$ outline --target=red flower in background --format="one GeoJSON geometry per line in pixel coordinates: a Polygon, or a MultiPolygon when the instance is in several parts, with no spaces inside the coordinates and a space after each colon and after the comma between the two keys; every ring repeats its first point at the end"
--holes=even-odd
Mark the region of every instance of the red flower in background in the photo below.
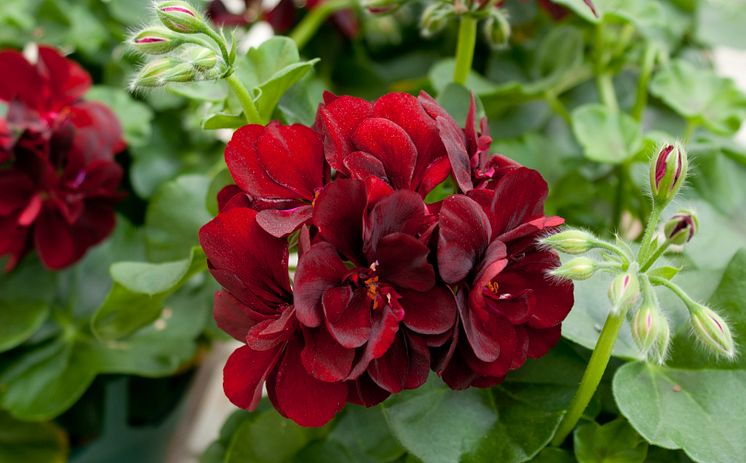
{"type": "Polygon", "coordinates": [[[215,317],[220,327],[246,344],[234,352],[224,370],[226,395],[239,407],[254,409],[265,382],[270,399],[281,414],[303,425],[316,426],[326,423],[349,402],[371,406],[400,391],[421,386],[432,368],[453,388],[493,385],[530,357],[543,356],[559,339],[560,325],[572,305],[572,284],[548,280],[545,273],[560,263],[556,254],[536,247],[536,237],[563,223],[559,217],[544,217],[543,204],[548,188],[539,174],[501,156],[490,155],[486,120],[477,128],[474,103],[464,130],[428,95],[413,96],[394,92],[371,103],[358,98],[326,94],[313,128],[296,125],[245,126],[236,132],[226,149],[226,162],[236,183],[219,193],[220,214],[199,232],[212,273],[223,288],[215,298],[215,317]],[[429,206],[422,198],[453,172],[461,193],[429,206]],[[292,288],[287,272],[289,234],[297,237],[299,260],[292,288]]]}
{"type": "Polygon", "coordinates": [[[91,85],[90,77],[80,66],[62,56],[53,48],[39,47],[37,63],[29,63],[21,53],[13,51],[0,52],[0,67],[6,71],[0,77],[0,101],[8,107],[7,114],[0,121],[0,164],[0,206],[0,255],[11,255],[5,270],[11,270],[30,249],[35,248],[43,264],[51,269],[63,268],[79,260],[89,248],[110,234],[115,224],[114,205],[120,196],[116,190],[121,180],[123,169],[113,161],[114,154],[124,148],[120,125],[113,113],[102,104],[82,101],[82,96],[91,85]]]}

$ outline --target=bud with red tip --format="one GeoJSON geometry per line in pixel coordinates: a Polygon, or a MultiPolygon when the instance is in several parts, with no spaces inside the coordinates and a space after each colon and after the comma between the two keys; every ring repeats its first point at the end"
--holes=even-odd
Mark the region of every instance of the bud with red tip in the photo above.
{"type": "Polygon", "coordinates": [[[615,277],[609,288],[608,295],[612,305],[612,312],[618,313],[625,311],[637,304],[640,298],[640,288],[636,265],[634,265],[630,270],[615,277]]]}
{"type": "Polygon", "coordinates": [[[696,232],[699,225],[697,217],[693,212],[687,210],[683,210],[676,213],[664,226],[664,231],[666,239],[669,243],[676,245],[682,245],[690,241],[696,232]]]}
{"type": "Polygon", "coordinates": [[[190,4],[184,1],[171,0],[156,3],[155,7],[157,15],[162,24],[172,31],[186,34],[204,32],[207,27],[204,19],[200,13],[190,4]]]}
{"type": "Polygon", "coordinates": [[[672,144],[664,144],[660,149],[657,156],[653,159],[650,168],[650,182],[652,195],[655,203],[662,207],[669,203],[676,195],[686,179],[688,164],[687,154],[684,148],[678,143],[672,144]]]}
{"type": "Polygon", "coordinates": [[[688,304],[691,318],[690,321],[695,334],[702,344],[713,352],[729,359],[735,358],[736,353],[735,344],[729,328],[726,322],[715,312],[711,309],[700,304],[688,304]]]}
{"type": "Polygon", "coordinates": [[[593,259],[586,257],[579,257],[573,259],[550,272],[552,276],[562,279],[573,280],[585,280],[591,278],[599,267],[593,259]]]}
{"type": "Polygon", "coordinates": [[[133,88],[142,87],[160,87],[172,82],[188,82],[194,80],[196,74],[195,69],[190,63],[186,63],[178,59],[170,57],[166,57],[149,62],[139,72],[132,83],[133,88]]]}
{"type": "Polygon", "coordinates": [[[657,298],[652,287],[646,277],[642,276],[642,284],[643,302],[636,312],[631,323],[631,330],[633,339],[645,357],[645,358],[658,364],[663,364],[667,355],[671,335],[668,321],[662,312],[658,304],[657,298]]]}
{"type": "Polygon", "coordinates": [[[173,51],[184,43],[183,39],[177,34],[168,29],[161,27],[149,27],[142,30],[132,38],[132,44],[135,49],[143,54],[156,55],[164,54],[173,51]]]}

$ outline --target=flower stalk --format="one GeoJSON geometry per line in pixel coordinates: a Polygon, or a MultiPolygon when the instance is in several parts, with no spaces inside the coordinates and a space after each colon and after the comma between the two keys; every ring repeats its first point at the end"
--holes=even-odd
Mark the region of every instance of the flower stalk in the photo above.
{"type": "Polygon", "coordinates": [[[353,3],[349,0],[331,0],[321,4],[310,11],[290,33],[289,35],[295,42],[299,50],[304,47],[316,33],[326,19],[333,14],[341,10],[352,7],[353,3]]]}
{"type": "Polygon", "coordinates": [[[467,14],[463,14],[460,19],[458,38],[453,79],[457,84],[465,85],[471,70],[475,48],[477,31],[477,19],[467,14]]]}
{"type": "Polygon", "coordinates": [[[234,73],[226,77],[226,81],[231,89],[238,99],[243,110],[244,116],[248,123],[262,123],[261,118],[252,97],[249,92],[234,73]]]}

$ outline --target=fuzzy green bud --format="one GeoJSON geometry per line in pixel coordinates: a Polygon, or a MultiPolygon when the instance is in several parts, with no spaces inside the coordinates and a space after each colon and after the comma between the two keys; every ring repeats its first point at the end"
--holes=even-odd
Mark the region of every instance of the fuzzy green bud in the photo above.
{"type": "Polygon", "coordinates": [[[609,288],[608,295],[612,305],[612,311],[617,312],[629,309],[635,305],[640,300],[640,287],[636,268],[621,274],[614,278],[609,288]]]}
{"type": "Polygon", "coordinates": [[[184,42],[179,35],[166,28],[156,26],[143,29],[132,38],[132,47],[143,54],[154,55],[158,55],[168,53],[181,46],[184,42]]]}
{"type": "Polygon", "coordinates": [[[689,306],[690,314],[690,321],[695,334],[702,344],[715,353],[730,359],[734,358],[736,354],[735,344],[729,328],[726,322],[715,312],[711,309],[700,304],[689,306]]]}
{"type": "Polygon", "coordinates": [[[645,301],[642,306],[638,309],[633,318],[631,325],[632,336],[635,342],[647,359],[658,364],[663,364],[666,357],[670,340],[670,329],[668,321],[659,308],[651,301],[645,301]]]}
{"type": "Polygon", "coordinates": [[[449,21],[454,14],[454,9],[452,4],[448,3],[437,2],[429,5],[423,12],[421,17],[420,26],[421,32],[424,37],[430,37],[442,31],[447,25],[449,21]]]}
{"type": "Polygon", "coordinates": [[[686,151],[678,142],[671,144],[664,144],[659,150],[658,154],[652,161],[650,167],[650,182],[652,195],[655,203],[662,207],[669,203],[676,195],[685,181],[688,167],[688,159],[686,151]]]}
{"type": "Polygon", "coordinates": [[[408,0],[362,0],[362,6],[367,9],[370,13],[375,14],[384,14],[391,13],[395,11],[401,7],[408,0]]]}
{"type": "Polygon", "coordinates": [[[171,0],[156,3],[155,7],[157,16],[163,25],[169,29],[175,32],[190,34],[204,32],[207,27],[204,19],[200,13],[190,4],[184,1],[171,0]]]}
{"type": "Polygon", "coordinates": [[[501,9],[494,8],[490,10],[490,14],[483,23],[483,33],[488,44],[494,49],[504,48],[507,44],[511,33],[511,26],[506,16],[501,9]]]}
{"type": "Polygon", "coordinates": [[[592,234],[583,230],[575,229],[570,229],[550,235],[542,239],[540,243],[542,245],[567,254],[581,254],[593,249],[597,238],[592,234]]]}
{"type": "Polygon", "coordinates": [[[593,259],[586,257],[576,257],[550,272],[551,275],[558,278],[572,280],[585,280],[591,278],[598,268],[597,264],[593,259]]]}
{"type": "Polygon", "coordinates": [[[215,68],[218,62],[218,56],[214,51],[202,48],[196,48],[194,51],[184,55],[185,59],[195,67],[198,71],[205,72],[215,68]]]}
{"type": "Polygon", "coordinates": [[[133,81],[133,87],[160,87],[172,82],[188,82],[194,80],[196,75],[194,67],[190,63],[186,63],[174,58],[168,57],[155,60],[148,63],[142,68],[133,81]]]}
{"type": "Polygon", "coordinates": [[[692,239],[696,232],[699,226],[698,218],[693,212],[686,210],[678,211],[671,219],[664,224],[664,233],[666,238],[671,244],[678,245],[683,245],[692,239]]]}

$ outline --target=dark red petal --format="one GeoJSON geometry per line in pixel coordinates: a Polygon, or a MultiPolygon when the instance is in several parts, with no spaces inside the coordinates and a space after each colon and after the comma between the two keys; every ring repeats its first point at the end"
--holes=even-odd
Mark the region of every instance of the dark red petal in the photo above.
{"type": "Polygon", "coordinates": [[[480,206],[476,202],[465,196],[459,195],[454,195],[443,201],[439,215],[439,232],[437,254],[439,271],[444,281],[448,283],[456,283],[462,280],[477,266],[485,251],[490,241],[491,229],[488,218],[480,206]]]}
{"type": "Polygon", "coordinates": [[[430,358],[426,343],[415,334],[405,334],[400,332],[388,351],[381,357],[372,361],[367,370],[371,378],[381,387],[389,392],[396,393],[404,389],[414,389],[425,383],[429,372],[430,358]]]}
{"type": "Polygon", "coordinates": [[[47,75],[51,89],[51,94],[59,100],[57,104],[52,109],[59,109],[69,104],[83,96],[91,86],[91,79],[87,72],[79,65],[73,61],[64,57],[56,50],[50,47],[42,46],[38,49],[40,68],[43,63],[47,75]]]}
{"type": "Polygon", "coordinates": [[[29,228],[19,226],[16,215],[12,215],[5,217],[0,217],[0,256],[8,255],[10,256],[5,265],[4,271],[9,271],[13,269],[28,250],[28,244],[29,228]]]}
{"type": "Polygon", "coordinates": [[[276,183],[267,173],[260,160],[258,146],[259,140],[266,130],[264,126],[256,125],[247,125],[236,130],[225,149],[225,161],[237,186],[254,197],[263,198],[297,198],[296,193],[276,183]]]}
{"type": "Polygon", "coordinates": [[[232,403],[240,408],[254,410],[261,400],[262,392],[262,387],[270,371],[277,361],[282,349],[276,349],[265,351],[253,351],[247,346],[241,346],[230,355],[223,369],[223,386],[225,395],[232,403]]]}
{"type": "Polygon", "coordinates": [[[251,349],[259,351],[264,351],[272,349],[286,342],[297,328],[294,308],[291,306],[285,308],[280,314],[279,318],[274,318],[265,320],[255,325],[249,330],[245,340],[247,344],[251,349]]]}
{"type": "Polygon", "coordinates": [[[395,232],[414,235],[419,232],[424,222],[426,207],[421,197],[414,192],[402,190],[394,192],[378,201],[366,218],[364,225],[365,253],[370,257],[375,254],[378,243],[382,237],[395,232]]]}
{"type": "Polygon", "coordinates": [[[302,198],[310,201],[314,199],[315,190],[322,186],[324,170],[324,159],[323,146],[319,137],[314,131],[309,128],[299,124],[288,126],[281,126],[275,123],[270,123],[260,137],[256,146],[260,163],[264,166],[266,175],[276,183],[294,192],[296,198],[302,198]]]}
{"type": "Polygon", "coordinates": [[[273,236],[280,238],[289,235],[305,223],[311,220],[313,210],[311,205],[304,205],[292,209],[278,210],[269,209],[260,211],[257,215],[257,221],[263,229],[273,236]]]}
{"type": "Polygon", "coordinates": [[[401,127],[387,119],[379,118],[369,118],[360,123],[352,135],[352,139],[357,150],[366,152],[378,158],[382,163],[392,186],[396,189],[403,189],[410,188],[412,178],[417,160],[417,150],[411,138],[401,127]]]}
{"type": "Polygon", "coordinates": [[[18,100],[25,105],[37,110],[41,109],[41,104],[44,93],[40,90],[44,88],[43,80],[34,67],[26,60],[22,54],[16,51],[7,50],[0,52],[0,69],[4,70],[0,75],[0,100],[7,102],[14,100],[18,100]]]}
{"type": "Polygon", "coordinates": [[[536,329],[529,327],[526,330],[528,337],[528,350],[527,354],[529,358],[537,358],[541,357],[551,350],[559,341],[561,337],[561,325],[556,325],[556,326],[544,329],[536,329]]]}
{"type": "Polygon", "coordinates": [[[404,323],[411,330],[421,334],[432,335],[448,332],[454,327],[458,310],[456,301],[451,290],[443,286],[437,285],[427,292],[421,292],[402,289],[397,290],[401,296],[400,303],[404,308],[405,312],[404,323]]]}
{"type": "Polygon", "coordinates": [[[437,124],[441,139],[444,145],[450,161],[454,177],[459,187],[462,192],[467,192],[473,189],[471,166],[471,162],[465,143],[463,131],[449,118],[438,117],[437,124]]]}
{"type": "Polygon", "coordinates": [[[519,325],[514,327],[516,338],[516,347],[513,354],[510,369],[513,370],[520,368],[525,362],[528,356],[529,342],[529,337],[524,326],[519,325]]]}
{"type": "Polygon", "coordinates": [[[387,183],[392,183],[388,177],[383,163],[376,157],[371,154],[361,151],[354,151],[346,156],[344,160],[344,164],[348,171],[351,177],[362,180],[366,180],[370,177],[378,178],[387,183]]]}
{"type": "Polygon", "coordinates": [[[516,352],[518,339],[515,329],[509,322],[501,317],[494,317],[494,327],[489,334],[493,339],[499,341],[499,355],[495,360],[487,361],[479,357],[474,349],[474,344],[470,342],[471,352],[467,350],[462,351],[462,355],[471,369],[479,376],[483,376],[499,378],[505,376],[510,369],[516,352]]]}
{"type": "Polygon", "coordinates": [[[371,312],[372,300],[367,296],[365,288],[353,292],[348,286],[328,289],[324,294],[323,305],[326,321],[326,325],[329,331],[339,344],[350,349],[360,347],[368,341],[371,331],[371,312]]]}
{"type": "Polygon", "coordinates": [[[444,156],[434,160],[426,168],[422,179],[417,190],[417,191],[422,197],[426,197],[434,188],[445,180],[451,174],[451,165],[448,157],[444,156]]]}
{"type": "Polygon", "coordinates": [[[18,171],[10,170],[8,171],[0,172],[0,216],[10,214],[11,212],[18,211],[26,207],[34,193],[34,184],[28,176],[18,171]]]}
{"type": "Polygon", "coordinates": [[[47,268],[55,270],[61,269],[73,263],[83,255],[76,245],[76,238],[71,228],[57,211],[46,203],[34,226],[34,234],[35,248],[41,260],[47,268]]]}
{"type": "Polygon", "coordinates": [[[256,221],[257,211],[245,208],[235,208],[220,213],[211,221],[202,227],[199,233],[200,242],[208,259],[211,272],[217,281],[239,299],[248,304],[257,298],[272,306],[286,304],[291,298],[287,269],[288,261],[288,241],[273,237],[263,230],[256,221]]]}
{"type": "Polygon", "coordinates": [[[337,382],[331,383],[319,381],[308,373],[301,362],[302,341],[296,337],[289,342],[284,355],[279,365],[268,379],[267,388],[270,399],[280,413],[284,416],[303,426],[310,426],[315,427],[322,426],[332,419],[344,407],[347,397],[347,385],[343,382],[337,382]]]}
{"type": "Polygon", "coordinates": [[[507,253],[505,245],[501,242],[496,240],[492,242],[488,248],[472,282],[468,297],[470,306],[473,310],[486,311],[487,302],[485,298],[484,290],[488,290],[488,286],[500,273],[508,264],[507,253]]]}
{"type": "Polygon", "coordinates": [[[269,315],[258,312],[247,306],[226,291],[220,291],[215,293],[213,309],[214,318],[218,327],[236,339],[243,342],[250,328],[260,321],[266,319],[269,315]]]}
{"type": "Polygon", "coordinates": [[[251,201],[250,197],[236,185],[227,185],[220,190],[217,196],[218,208],[220,212],[236,207],[250,207],[251,201]]]}
{"type": "Polygon", "coordinates": [[[354,179],[339,179],[328,185],[321,190],[314,204],[313,217],[313,224],[317,227],[322,238],[332,244],[343,255],[349,259],[362,262],[363,224],[363,216],[367,202],[365,186],[364,182],[354,179]]]}
{"type": "Polygon", "coordinates": [[[373,312],[373,321],[371,333],[362,356],[353,369],[348,378],[349,379],[356,379],[364,372],[372,360],[381,357],[389,349],[395,338],[399,328],[399,319],[391,308],[388,305],[373,312]]]}
{"type": "Polygon", "coordinates": [[[371,407],[380,403],[390,396],[390,393],[376,384],[366,373],[353,381],[348,381],[348,402],[367,407],[371,407]]]}
{"type": "Polygon", "coordinates": [[[337,382],[345,379],[350,372],[355,355],[355,351],[342,346],[331,336],[325,326],[317,328],[304,328],[303,333],[305,346],[301,354],[302,363],[308,373],[319,380],[327,382],[337,382]]]}
{"type": "Polygon", "coordinates": [[[512,171],[501,178],[496,184],[491,206],[491,221],[493,236],[498,236],[517,227],[522,224],[543,216],[544,201],[547,195],[548,188],[546,183],[538,172],[525,168],[520,168],[512,171]]]}
{"type": "Polygon", "coordinates": [[[539,232],[556,227],[558,227],[564,223],[564,219],[556,216],[546,217],[543,216],[522,224],[517,227],[502,234],[496,238],[506,243],[529,236],[536,236],[539,232]]]}
{"type": "Polygon", "coordinates": [[[402,233],[392,233],[382,238],[378,244],[378,248],[375,256],[378,263],[378,271],[382,280],[397,287],[412,289],[418,291],[426,291],[431,289],[435,283],[435,275],[433,267],[427,260],[429,250],[427,246],[413,236],[402,233]]]}
{"type": "Polygon", "coordinates": [[[339,257],[334,247],[328,243],[320,242],[312,246],[300,259],[294,280],[294,303],[298,320],[305,326],[314,327],[321,325],[323,318],[322,297],[326,291],[339,285],[347,272],[345,265],[339,257]]]}
{"type": "Polygon", "coordinates": [[[355,150],[351,138],[353,132],[362,121],[370,116],[372,112],[372,104],[362,99],[348,96],[340,96],[328,101],[324,104],[320,105],[317,113],[316,128],[322,134],[325,155],[328,162],[334,169],[346,173],[343,161],[348,154],[355,150]]]}

